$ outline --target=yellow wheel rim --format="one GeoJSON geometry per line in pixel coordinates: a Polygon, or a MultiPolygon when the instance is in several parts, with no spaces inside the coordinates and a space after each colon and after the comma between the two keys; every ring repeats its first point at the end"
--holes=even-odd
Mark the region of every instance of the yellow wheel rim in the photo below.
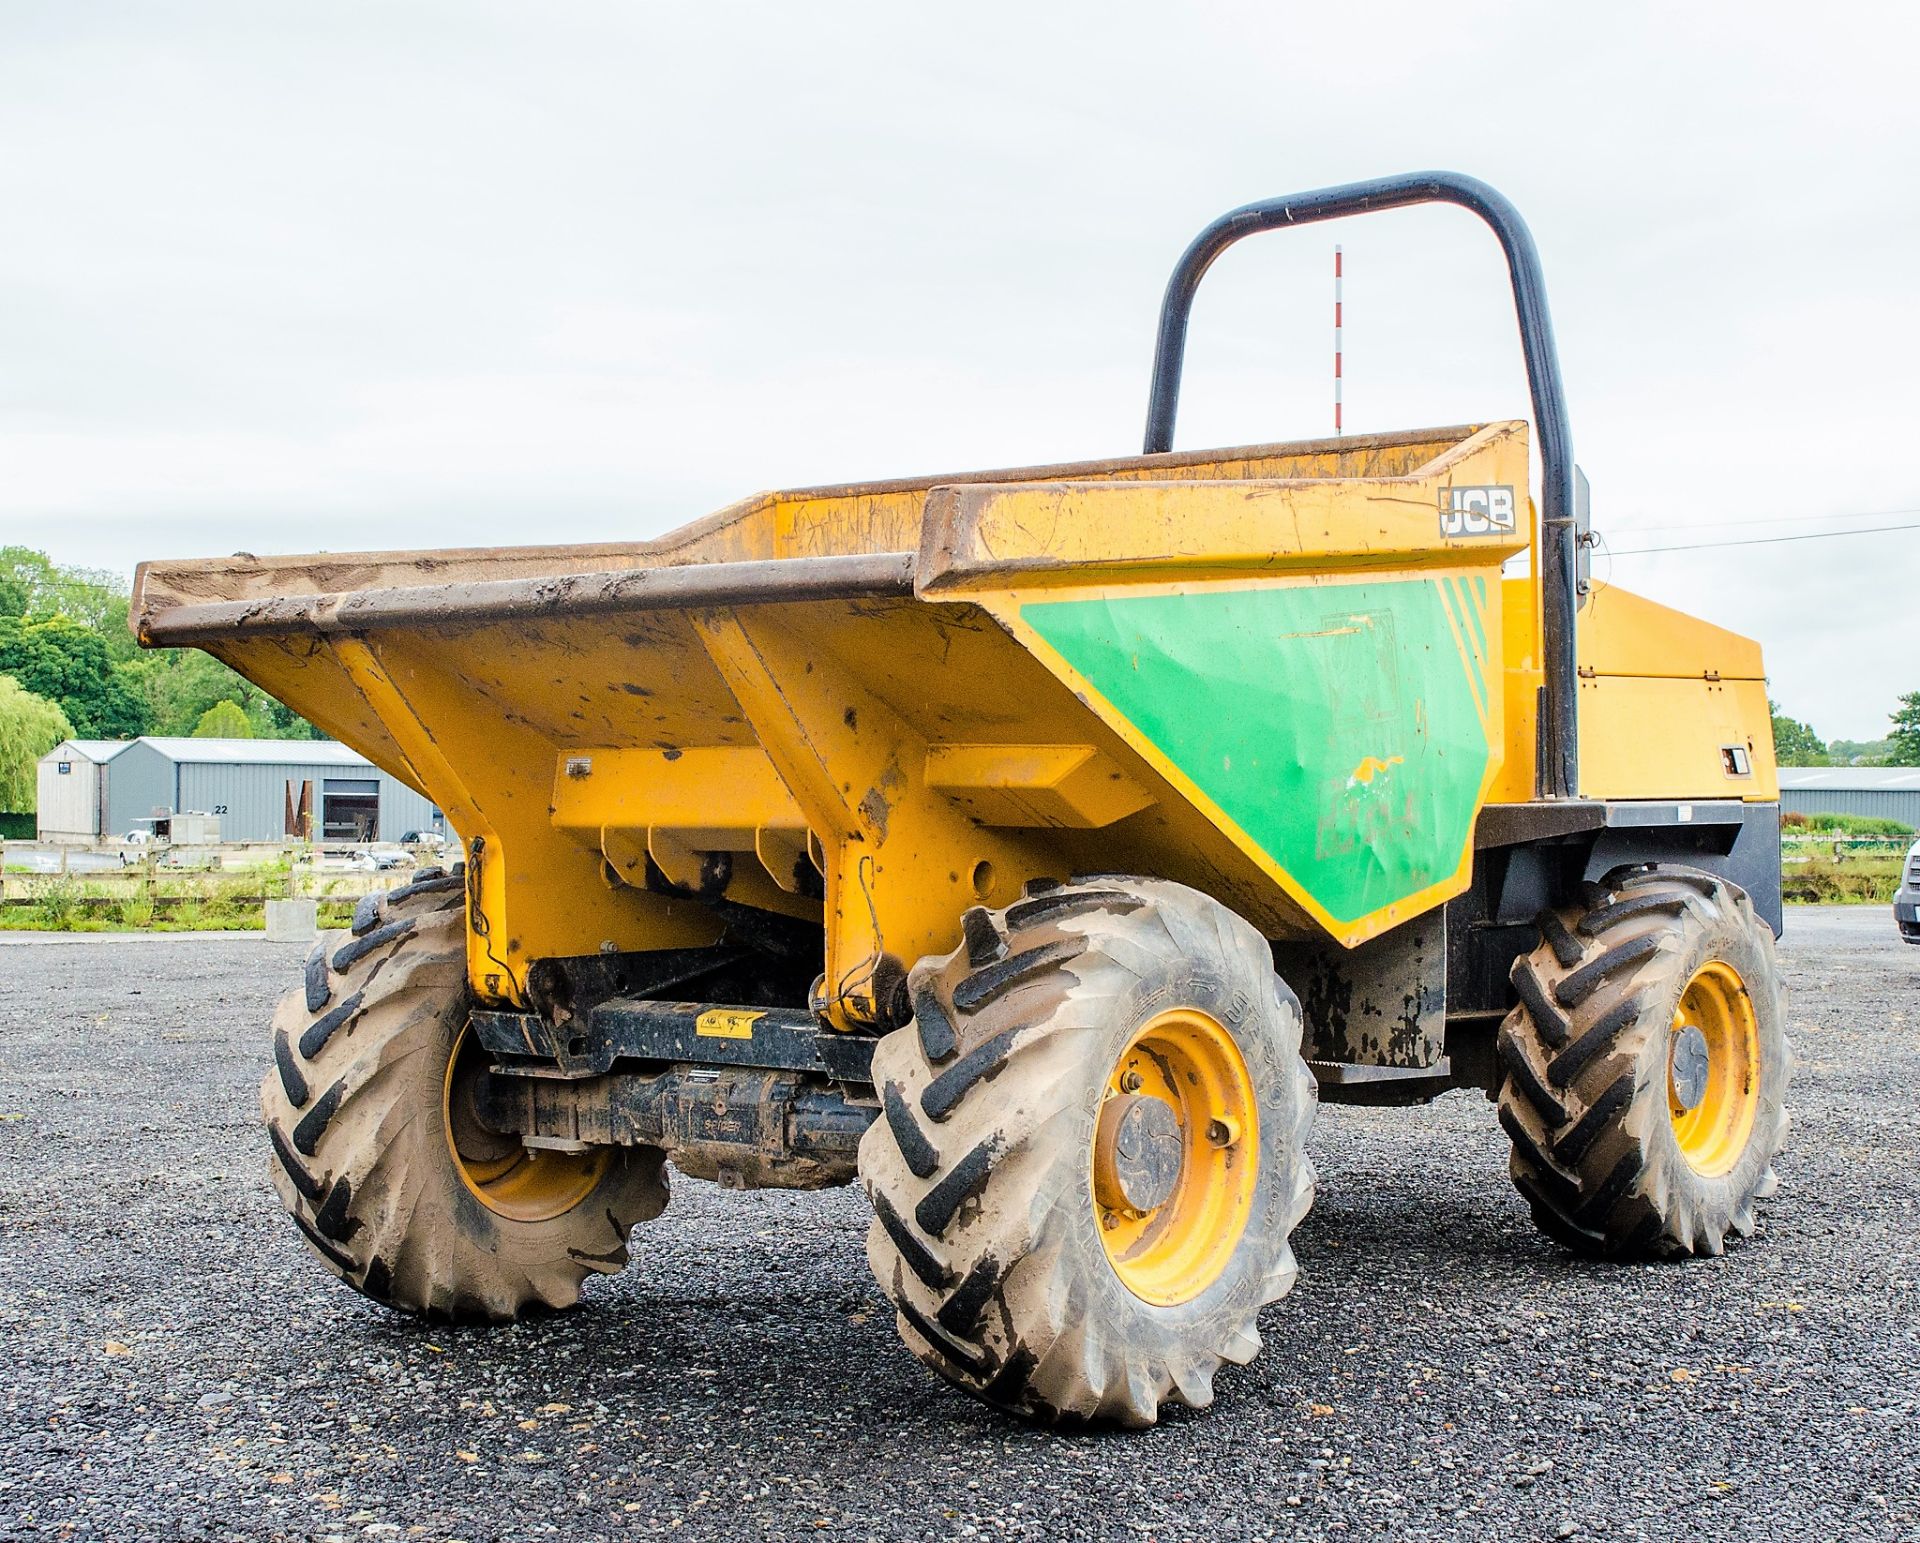
{"type": "Polygon", "coordinates": [[[1231,1035],[1212,1016],[1183,1007],[1160,1014],[1138,1031],[1112,1067],[1097,1118],[1091,1168],[1092,1199],[1106,1254],[1119,1279],[1137,1296],[1155,1305],[1172,1305],[1196,1297],[1221,1276],[1235,1251],[1251,1214],[1257,1179],[1259,1140],[1257,1104],[1244,1058],[1231,1035]]]}
{"type": "Polygon", "coordinates": [[[1718,1176],[1731,1170],[1748,1144],[1757,1114],[1760,1070],[1757,1023],[1753,1001],[1737,969],[1717,959],[1701,967],[1689,981],[1675,1010],[1668,1046],[1668,1109],[1679,1148],[1691,1167],[1704,1176],[1718,1176]]]}
{"type": "Polygon", "coordinates": [[[514,1137],[486,1129],[478,1117],[475,1094],[487,1070],[487,1056],[468,1028],[463,1026],[448,1064],[443,1101],[443,1128],[454,1165],[467,1189],[487,1208],[510,1220],[539,1223],[567,1213],[590,1195],[608,1170],[613,1154],[605,1148],[578,1154],[530,1149],[514,1137]]]}

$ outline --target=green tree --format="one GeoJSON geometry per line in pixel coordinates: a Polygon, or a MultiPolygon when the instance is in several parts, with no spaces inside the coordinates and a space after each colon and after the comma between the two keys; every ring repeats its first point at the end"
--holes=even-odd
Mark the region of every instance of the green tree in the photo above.
{"type": "Polygon", "coordinates": [[[1900,706],[1891,716],[1893,731],[1889,737],[1889,764],[1905,766],[1920,766],[1920,691],[1905,694],[1899,698],[1900,706]]]}
{"type": "Polygon", "coordinates": [[[253,725],[244,709],[231,700],[221,700],[210,707],[201,715],[192,732],[192,737],[207,738],[232,738],[249,739],[255,737],[253,725]]]}
{"type": "Polygon", "coordinates": [[[303,740],[319,740],[327,737],[317,727],[277,699],[262,693],[264,716],[271,730],[260,737],[303,740]]]}
{"type": "Polygon", "coordinates": [[[37,808],[37,765],[40,758],[63,740],[73,737],[73,728],[57,704],[26,690],[11,676],[0,674],[0,813],[29,814],[37,808]]]}
{"type": "Polygon", "coordinates": [[[1825,744],[1808,724],[1783,715],[1778,704],[1769,700],[1776,757],[1779,764],[1789,766],[1817,766],[1830,764],[1830,758],[1825,744]]]}
{"type": "Polygon", "coordinates": [[[202,715],[221,700],[239,705],[251,725],[253,737],[266,738],[312,739],[321,737],[312,725],[220,661],[197,650],[155,650],[130,667],[137,670],[152,710],[152,734],[184,736],[193,734],[202,715]]]}
{"type": "Polygon", "coordinates": [[[45,553],[21,546],[0,546],[0,670],[12,669],[33,690],[61,702],[81,734],[104,737],[148,733],[191,736],[205,712],[223,699],[240,705],[257,737],[312,739],[323,737],[310,723],[216,659],[196,650],[139,650],[129,628],[129,587],[120,574],[56,564],[45,553]],[[92,636],[92,644],[76,644],[70,633],[31,630],[58,620],[92,636]],[[10,621],[29,632],[4,630],[10,621]]]}
{"type": "Polygon", "coordinates": [[[23,546],[0,547],[0,615],[9,614],[8,595],[16,593],[24,597],[21,609],[12,613],[32,620],[64,615],[99,635],[112,661],[123,662],[134,658],[138,649],[129,627],[129,586],[123,578],[109,571],[57,565],[45,554],[23,546]]]}
{"type": "Polygon", "coordinates": [[[26,690],[57,703],[79,737],[124,738],[147,733],[150,712],[135,664],[115,662],[99,633],[60,613],[43,619],[0,617],[0,671],[13,676],[26,690]]]}
{"type": "Polygon", "coordinates": [[[1836,738],[1827,745],[1832,764],[1844,766],[1870,766],[1887,765],[1891,748],[1888,739],[1884,738],[1871,741],[1857,741],[1836,738]]]}

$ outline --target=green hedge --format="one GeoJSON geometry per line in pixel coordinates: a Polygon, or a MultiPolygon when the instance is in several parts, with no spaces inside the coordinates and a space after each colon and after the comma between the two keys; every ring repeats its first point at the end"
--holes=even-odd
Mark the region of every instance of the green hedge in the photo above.
{"type": "Polygon", "coordinates": [[[1786,835],[1822,833],[1862,836],[1913,836],[1913,828],[1898,821],[1886,818],[1834,813],[1803,813],[1795,811],[1784,814],[1781,821],[1783,830],[1786,835]]]}

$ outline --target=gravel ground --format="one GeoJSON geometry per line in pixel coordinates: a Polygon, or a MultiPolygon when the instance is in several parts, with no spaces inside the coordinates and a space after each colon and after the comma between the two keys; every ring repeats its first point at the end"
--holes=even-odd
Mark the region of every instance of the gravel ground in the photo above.
{"type": "Polygon", "coordinates": [[[1266,1354],[1221,1378],[1217,1406],[1142,1435],[1049,1436],[1014,1424],[939,1386],[902,1352],[864,1266],[859,1196],[736,1195],[682,1180],[667,1215],[636,1235],[636,1266],[591,1286],[585,1311],[494,1332],[418,1326],[366,1303],[312,1265],[270,1191],[253,1106],[269,1003],[295,976],[302,951],[247,938],[0,943],[0,1538],[596,1538],[669,1532],[708,1537],[1437,1538],[1920,1538],[1920,1214],[1920,950],[1901,947],[1885,909],[1794,911],[1785,949],[1799,1057],[1795,1130],[1761,1234],[1722,1259],[1684,1266],[1600,1267],[1575,1261],[1538,1238],[1505,1178],[1505,1146],[1484,1100],[1462,1093],[1415,1111],[1324,1110],[1314,1136],[1321,1198],[1299,1233],[1300,1286],[1265,1316],[1266,1354]]]}

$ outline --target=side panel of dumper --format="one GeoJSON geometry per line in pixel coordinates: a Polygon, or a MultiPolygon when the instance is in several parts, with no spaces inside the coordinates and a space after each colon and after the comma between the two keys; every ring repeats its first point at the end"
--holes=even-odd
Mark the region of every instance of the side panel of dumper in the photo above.
{"type": "Polygon", "coordinates": [[[1454,883],[1467,853],[1468,838],[1500,745],[1488,639],[1498,633],[1498,588],[1485,571],[1456,571],[1338,583],[1142,586],[1086,598],[1020,600],[1012,614],[1016,633],[1192,800],[1298,888],[1300,900],[1329,932],[1342,934],[1454,883]]]}

